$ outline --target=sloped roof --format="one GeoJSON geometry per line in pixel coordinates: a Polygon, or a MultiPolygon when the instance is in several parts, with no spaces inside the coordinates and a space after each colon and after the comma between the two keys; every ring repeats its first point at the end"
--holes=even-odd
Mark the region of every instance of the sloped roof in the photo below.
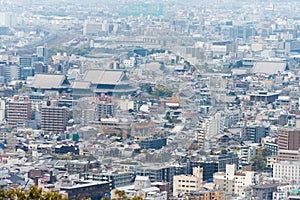
{"type": "Polygon", "coordinates": [[[66,78],[65,75],[49,74],[36,74],[33,79],[30,86],[36,88],[46,89],[57,88],[61,88],[66,78]]]}
{"type": "Polygon", "coordinates": [[[91,82],[83,81],[73,81],[70,87],[70,88],[77,89],[88,89],[90,88],[91,82]]]}
{"type": "Polygon", "coordinates": [[[93,84],[117,84],[125,77],[125,73],[123,71],[115,70],[88,70],[85,74],[83,78],[83,81],[88,81],[92,83],[93,84]]]}
{"type": "Polygon", "coordinates": [[[287,70],[287,66],[286,62],[268,61],[256,61],[252,69],[252,72],[255,73],[267,74],[270,75],[275,74],[282,73],[287,70]]]}

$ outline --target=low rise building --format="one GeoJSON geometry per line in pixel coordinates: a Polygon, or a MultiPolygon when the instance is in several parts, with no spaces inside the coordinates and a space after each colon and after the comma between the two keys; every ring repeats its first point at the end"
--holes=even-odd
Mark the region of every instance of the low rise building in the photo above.
{"type": "Polygon", "coordinates": [[[193,175],[180,175],[174,176],[173,181],[173,196],[177,197],[179,194],[183,194],[188,193],[195,192],[199,190],[202,184],[203,174],[203,169],[199,167],[195,167],[194,169],[193,167],[193,175]]]}

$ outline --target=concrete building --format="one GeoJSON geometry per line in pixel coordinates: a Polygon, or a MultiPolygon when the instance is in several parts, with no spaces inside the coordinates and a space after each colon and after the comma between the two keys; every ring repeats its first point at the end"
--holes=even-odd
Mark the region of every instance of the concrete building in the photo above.
{"type": "Polygon", "coordinates": [[[40,46],[36,47],[37,62],[38,61],[44,62],[47,61],[48,52],[47,47],[45,44],[44,46],[40,46]]]}
{"type": "Polygon", "coordinates": [[[210,142],[211,138],[219,134],[223,133],[225,126],[225,117],[222,112],[217,112],[216,114],[211,117],[207,119],[206,119],[204,123],[202,123],[200,130],[198,134],[198,142],[200,146],[203,146],[204,150],[206,150],[210,149],[212,144],[210,144],[210,142]]]}
{"type": "Polygon", "coordinates": [[[216,185],[218,185],[219,189],[225,193],[223,194],[232,195],[234,192],[234,175],[236,170],[236,166],[234,165],[226,165],[226,171],[224,172],[218,172],[213,175],[213,180],[216,185]]]}
{"type": "Polygon", "coordinates": [[[63,186],[59,189],[67,194],[68,199],[77,200],[79,200],[83,198],[100,199],[104,197],[106,193],[109,193],[110,191],[109,182],[99,182],[93,181],[95,182],[79,182],[78,184],[67,186],[63,186]]]}
{"type": "Polygon", "coordinates": [[[187,200],[213,200],[211,199],[216,200],[222,200],[224,199],[223,192],[217,191],[199,191],[197,192],[192,192],[188,194],[184,195],[184,198],[187,200]]]}
{"type": "Polygon", "coordinates": [[[236,148],[238,150],[239,160],[240,158],[239,164],[244,165],[248,165],[250,162],[252,157],[255,156],[256,152],[257,144],[256,145],[250,144],[247,145],[239,146],[236,148]]]}
{"type": "MultiPolygon", "coordinates": [[[[133,185],[132,185],[121,187],[116,188],[116,190],[124,191],[126,196],[130,197],[128,198],[133,198],[139,196],[143,196],[143,199],[148,200],[167,200],[168,194],[166,191],[160,191],[160,189],[156,187],[151,186],[151,183],[149,177],[145,176],[136,176],[135,180],[133,185]]],[[[112,190],[111,195],[112,193],[112,199],[117,197],[116,196],[114,193],[115,190],[112,190]]]]}
{"type": "Polygon", "coordinates": [[[195,167],[194,169],[193,167],[193,175],[180,175],[174,176],[173,181],[173,196],[176,197],[180,194],[183,193],[189,193],[194,192],[199,190],[202,185],[203,173],[203,169],[199,167],[195,167]]]}
{"type": "Polygon", "coordinates": [[[174,175],[187,174],[187,167],[185,166],[175,166],[169,165],[165,166],[149,165],[149,166],[136,167],[136,174],[140,176],[149,176],[151,182],[169,182],[171,192],[173,189],[173,179],[174,175]]]}
{"type": "Polygon", "coordinates": [[[100,101],[97,105],[97,116],[98,120],[101,120],[101,118],[107,118],[114,117],[115,113],[115,109],[113,104],[111,100],[111,98],[107,98],[103,92],[100,96],[100,101]]]}
{"type": "Polygon", "coordinates": [[[5,120],[5,116],[6,104],[4,100],[0,100],[0,122],[3,122],[5,120]]]}
{"type": "Polygon", "coordinates": [[[255,143],[260,143],[262,138],[269,136],[270,130],[270,128],[268,124],[256,123],[249,123],[249,121],[246,125],[246,126],[243,131],[245,132],[243,134],[247,137],[244,139],[251,141],[255,143]]]}
{"type": "Polygon", "coordinates": [[[31,114],[32,110],[31,103],[29,100],[29,97],[25,96],[25,97],[14,96],[12,101],[8,103],[7,108],[7,115],[8,125],[13,126],[17,126],[18,123],[24,123],[25,120],[30,120],[31,118],[31,114]]]}
{"type": "Polygon", "coordinates": [[[278,130],[278,149],[281,150],[298,150],[300,147],[300,129],[293,128],[287,127],[283,127],[278,130]]]}
{"type": "Polygon", "coordinates": [[[277,159],[279,162],[282,161],[299,161],[300,159],[300,151],[298,150],[279,150],[277,155],[277,159]]]}
{"type": "Polygon", "coordinates": [[[275,163],[273,166],[273,178],[277,180],[284,181],[289,181],[293,182],[300,183],[300,162],[298,161],[282,161],[278,163],[275,163]]]}
{"type": "Polygon", "coordinates": [[[17,18],[16,14],[8,12],[1,12],[0,15],[0,26],[10,27],[14,27],[15,26],[17,22],[17,18]]]}
{"type": "Polygon", "coordinates": [[[277,98],[278,100],[279,93],[270,93],[263,91],[258,91],[260,92],[250,94],[249,97],[250,95],[250,101],[260,101],[268,103],[271,103],[276,101],[277,98]]]}
{"type": "Polygon", "coordinates": [[[226,172],[218,172],[214,174],[214,183],[218,185],[221,191],[223,191],[225,194],[230,195],[245,196],[245,190],[248,186],[252,186],[256,184],[257,183],[257,179],[254,171],[242,171],[236,172],[236,167],[233,163],[233,165],[226,165],[226,172]]]}
{"type": "Polygon", "coordinates": [[[41,129],[47,131],[59,132],[63,132],[65,130],[68,120],[68,112],[67,108],[63,107],[58,107],[54,105],[53,106],[45,107],[44,106],[41,110],[41,129]]]}
{"type": "Polygon", "coordinates": [[[266,200],[273,200],[273,192],[276,192],[277,188],[280,184],[281,183],[270,183],[272,184],[267,184],[257,185],[252,187],[252,197],[256,197],[257,199],[266,200]]]}
{"type": "Polygon", "coordinates": [[[90,180],[97,181],[108,181],[110,184],[110,189],[113,189],[125,186],[131,185],[134,179],[134,174],[131,172],[119,172],[115,171],[113,172],[95,173],[91,173],[84,175],[86,176],[85,178],[90,180]]]}
{"type": "Polygon", "coordinates": [[[300,185],[298,184],[294,185],[285,185],[279,186],[277,187],[277,191],[275,192],[273,192],[273,200],[278,200],[289,199],[289,197],[293,196],[295,192],[298,194],[299,194],[299,189],[300,185]]]}
{"type": "Polygon", "coordinates": [[[88,109],[82,109],[81,112],[80,124],[84,126],[86,126],[90,123],[88,122],[94,121],[98,119],[97,114],[97,110],[92,108],[88,109]]]}
{"type": "Polygon", "coordinates": [[[6,83],[7,83],[13,80],[20,80],[21,76],[21,70],[20,66],[16,65],[6,65],[4,68],[4,78],[6,83]]]}

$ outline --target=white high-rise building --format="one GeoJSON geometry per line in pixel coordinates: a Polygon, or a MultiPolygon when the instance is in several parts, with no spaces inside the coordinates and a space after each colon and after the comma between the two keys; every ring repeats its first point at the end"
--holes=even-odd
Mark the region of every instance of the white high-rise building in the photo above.
{"type": "Polygon", "coordinates": [[[214,116],[210,117],[205,123],[205,127],[206,135],[207,139],[209,139],[214,136],[219,134],[223,133],[225,124],[225,118],[221,112],[217,112],[214,116]]]}
{"type": "Polygon", "coordinates": [[[16,20],[17,22],[15,14],[6,12],[1,12],[0,15],[0,26],[12,27],[16,25],[16,20]]]}
{"type": "MultiPolygon", "coordinates": [[[[203,137],[204,150],[208,150],[210,147],[209,141],[215,136],[219,134],[223,133],[223,132],[225,128],[225,118],[224,113],[220,112],[217,112],[216,114],[205,120],[205,122],[203,122],[201,127],[203,131],[204,132],[199,135],[198,133],[198,138],[199,136],[203,137]]],[[[199,140],[198,141],[199,143],[199,140]]]]}
{"type": "Polygon", "coordinates": [[[0,100],[0,122],[3,122],[5,119],[5,101],[4,100],[0,100]]]}

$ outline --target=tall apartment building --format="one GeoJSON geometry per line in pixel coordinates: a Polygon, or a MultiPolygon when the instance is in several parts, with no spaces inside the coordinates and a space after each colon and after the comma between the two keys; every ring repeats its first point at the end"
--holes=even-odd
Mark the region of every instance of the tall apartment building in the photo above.
{"type": "Polygon", "coordinates": [[[201,124],[200,125],[199,130],[197,134],[197,138],[198,142],[200,148],[206,150],[210,149],[212,145],[209,141],[211,140],[211,138],[219,134],[223,133],[223,132],[225,128],[225,120],[224,113],[222,112],[217,112],[217,113],[209,118],[205,119],[205,121],[201,124]]]}
{"type": "Polygon", "coordinates": [[[6,104],[5,100],[0,100],[0,122],[3,122],[5,120],[5,116],[6,104]]]}
{"type": "Polygon", "coordinates": [[[97,116],[100,121],[101,119],[102,118],[106,118],[113,117],[114,115],[114,105],[112,103],[111,98],[107,98],[102,92],[99,99],[100,101],[97,106],[97,116]]]}
{"type": "Polygon", "coordinates": [[[96,109],[90,108],[88,109],[82,109],[81,112],[81,125],[86,126],[90,123],[88,122],[96,121],[97,117],[97,113],[96,109]]]}
{"type": "Polygon", "coordinates": [[[54,105],[47,107],[43,107],[41,110],[41,129],[47,131],[59,132],[63,132],[65,129],[67,125],[68,119],[68,111],[66,107],[58,107],[54,105]]]}
{"type": "Polygon", "coordinates": [[[17,126],[18,123],[23,122],[26,120],[30,120],[31,118],[31,114],[32,110],[31,103],[29,100],[29,97],[25,96],[25,97],[14,96],[12,101],[8,103],[7,108],[7,117],[8,125],[13,126],[17,126]]]}
{"type": "Polygon", "coordinates": [[[298,150],[300,147],[300,129],[293,128],[287,127],[283,127],[285,128],[280,128],[278,131],[278,149],[281,150],[298,150]]]}

